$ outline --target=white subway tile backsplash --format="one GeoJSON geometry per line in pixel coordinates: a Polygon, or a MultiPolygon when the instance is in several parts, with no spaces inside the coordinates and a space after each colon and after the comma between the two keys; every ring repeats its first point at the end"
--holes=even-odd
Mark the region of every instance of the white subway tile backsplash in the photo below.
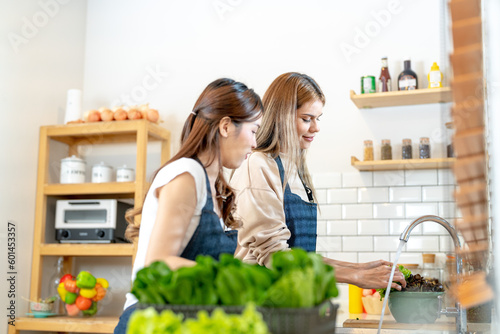
{"type": "Polygon", "coordinates": [[[327,235],[357,235],[357,221],[355,220],[336,220],[332,221],[327,221],[326,224],[326,231],[327,235]]]}
{"type": "Polygon", "coordinates": [[[381,260],[389,261],[389,252],[360,252],[358,256],[358,263],[363,263],[381,260]]]}
{"type": "Polygon", "coordinates": [[[403,218],[405,214],[404,211],[404,204],[392,204],[387,203],[383,204],[374,204],[373,207],[373,214],[374,218],[379,219],[402,218],[403,218]]]}
{"type": "Polygon", "coordinates": [[[430,185],[437,185],[438,182],[437,171],[438,170],[433,169],[429,170],[409,170],[405,171],[405,185],[409,186],[430,185]]]}
{"type": "Polygon", "coordinates": [[[322,173],[314,174],[312,178],[313,180],[313,184],[316,189],[341,188],[342,184],[342,174],[337,172],[332,172],[330,173],[322,173]]]}
{"type": "Polygon", "coordinates": [[[326,205],[321,205],[320,210],[318,210],[318,219],[323,220],[325,220],[340,219],[342,215],[342,210],[341,205],[328,204],[326,205]]]}
{"type": "Polygon", "coordinates": [[[342,176],[342,187],[344,188],[359,187],[369,187],[373,186],[373,172],[354,172],[352,173],[343,173],[342,176]]]}
{"type": "Polygon", "coordinates": [[[357,203],[358,201],[358,192],[357,188],[337,188],[335,189],[329,189],[327,192],[327,199],[328,203],[336,204],[351,203],[357,203]]]}
{"type": "Polygon", "coordinates": [[[316,189],[316,196],[319,204],[326,204],[327,202],[327,190],[325,189],[316,189]]]}
{"type": "Polygon", "coordinates": [[[425,251],[427,252],[431,251],[435,252],[440,250],[439,240],[439,236],[413,236],[411,234],[406,246],[407,251],[421,251],[419,252],[425,251]]]}
{"type": "Polygon", "coordinates": [[[454,197],[453,194],[456,186],[423,186],[422,189],[422,200],[425,202],[436,202],[453,201],[454,197]]]}
{"type": "Polygon", "coordinates": [[[317,240],[316,250],[319,252],[338,252],[342,251],[342,241],[341,237],[336,237],[329,236],[325,237],[318,237],[317,240]]]}
{"type": "Polygon", "coordinates": [[[440,236],[439,239],[440,243],[440,247],[439,251],[449,253],[455,252],[453,240],[449,234],[447,235],[449,236],[440,236]]]}
{"type": "Polygon", "coordinates": [[[421,187],[391,187],[389,190],[389,194],[390,202],[420,202],[422,198],[421,191],[421,187]]]}
{"type": "Polygon", "coordinates": [[[396,171],[378,171],[374,172],[373,179],[373,185],[376,186],[403,186],[405,183],[404,171],[398,171],[394,170],[396,171]]]}
{"type": "Polygon", "coordinates": [[[342,218],[345,219],[362,219],[373,218],[373,205],[371,204],[346,204],[342,205],[342,218]]]}
{"type": "Polygon", "coordinates": [[[359,201],[361,203],[379,203],[388,202],[389,198],[389,192],[388,188],[384,188],[380,187],[381,188],[360,188],[358,189],[359,201]]]}
{"type": "Polygon", "coordinates": [[[462,216],[459,210],[458,210],[455,202],[443,202],[438,204],[439,210],[438,215],[441,217],[446,219],[451,218],[457,218],[462,217],[462,216]]]}
{"type": "Polygon", "coordinates": [[[374,239],[374,251],[379,252],[392,252],[392,251],[396,252],[399,244],[399,237],[395,236],[375,236],[374,239]]]}
{"type": "MultiPolygon", "coordinates": [[[[461,216],[454,201],[453,193],[456,188],[455,178],[451,170],[441,169],[439,170],[414,170],[336,173],[326,173],[313,175],[313,182],[316,188],[317,196],[321,211],[318,211],[318,220],[317,231],[318,235],[317,250],[321,255],[342,261],[353,262],[368,262],[381,259],[393,261],[399,244],[399,237],[403,230],[415,219],[424,215],[437,215],[446,219],[453,225],[456,218],[461,216]]],[[[399,263],[416,263],[422,265],[422,253],[437,253],[441,255],[454,252],[453,242],[447,231],[439,225],[431,222],[423,222],[412,230],[408,243],[404,244],[399,263]]]]}
{"type": "MultiPolygon", "coordinates": [[[[431,221],[427,221],[420,224],[422,227],[422,234],[425,235],[449,235],[449,234],[445,228],[439,224],[435,223],[431,221]]],[[[449,223],[452,224],[452,220],[448,220],[449,223]]]]}
{"type": "Polygon", "coordinates": [[[357,236],[359,237],[351,236],[345,236],[347,237],[342,237],[342,251],[345,252],[351,252],[355,251],[359,252],[366,251],[373,251],[373,237],[367,236],[357,236]]]}
{"type": "Polygon", "coordinates": [[[358,261],[358,253],[354,252],[327,252],[327,253],[322,256],[324,256],[331,259],[335,259],[335,260],[348,262],[357,263],[358,261]]]}
{"type": "Polygon", "coordinates": [[[359,220],[358,223],[358,234],[361,235],[387,235],[389,232],[389,221],[387,220],[359,220]]]}
{"type": "MultiPolygon", "coordinates": [[[[400,219],[402,220],[395,219],[391,219],[389,222],[389,233],[392,235],[397,235],[399,236],[404,230],[413,220],[411,219],[400,219]]],[[[411,235],[421,235],[422,233],[422,224],[418,224],[411,232],[411,235]]]]}
{"type": "Polygon", "coordinates": [[[327,221],[320,220],[318,221],[317,222],[317,235],[320,236],[326,236],[327,234],[327,221]]]}
{"type": "MultiPolygon", "coordinates": [[[[421,268],[423,263],[423,262],[421,253],[414,253],[402,252],[400,255],[399,260],[396,262],[399,264],[418,264],[421,268]]],[[[396,252],[394,252],[390,254],[391,263],[395,261],[396,252]]]]}
{"type": "Polygon", "coordinates": [[[454,185],[456,184],[456,180],[454,174],[451,169],[439,169],[438,172],[438,184],[441,185],[454,185]]]}
{"type": "Polygon", "coordinates": [[[406,214],[406,218],[417,218],[426,215],[438,215],[438,207],[437,203],[406,203],[405,206],[406,214]]]}

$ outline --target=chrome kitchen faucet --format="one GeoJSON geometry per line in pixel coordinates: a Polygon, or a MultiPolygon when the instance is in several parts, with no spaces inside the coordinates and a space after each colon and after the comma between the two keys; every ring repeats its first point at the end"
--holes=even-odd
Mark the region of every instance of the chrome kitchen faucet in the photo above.
{"type": "MultiPolygon", "coordinates": [[[[407,242],[414,227],[426,221],[432,221],[444,227],[452,237],[456,251],[462,247],[456,231],[446,220],[440,217],[432,215],[427,215],[416,219],[405,228],[400,237],[400,240],[407,242]]],[[[438,312],[443,315],[456,317],[456,325],[457,333],[467,333],[467,324],[466,311],[457,300],[454,308],[448,308],[442,309],[438,312]]],[[[456,252],[456,267],[457,277],[462,273],[462,260],[458,252],[456,252]]]]}

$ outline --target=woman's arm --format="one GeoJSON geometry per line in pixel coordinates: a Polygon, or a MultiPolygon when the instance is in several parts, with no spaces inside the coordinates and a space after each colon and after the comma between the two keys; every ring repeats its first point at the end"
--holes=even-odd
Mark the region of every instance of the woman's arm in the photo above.
{"type": "Polygon", "coordinates": [[[236,256],[249,263],[257,263],[261,265],[268,265],[272,253],[290,248],[287,243],[290,238],[290,232],[286,225],[283,207],[283,191],[278,168],[274,160],[261,153],[253,153],[233,175],[230,185],[237,191],[236,204],[236,217],[242,220],[242,227],[238,229],[238,247],[236,256]]]}
{"type": "MultiPolygon", "coordinates": [[[[377,288],[386,288],[388,284],[392,267],[392,263],[382,260],[375,261],[362,264],[339,261],[327,258],[323,258],[325,263],[335,268],[335,274],[337,282],[342,283],[347,283],[355,285],[362,288],[372,289],[377,288]]],[[[401,285],[405,288],[406,283],[404,276],[400,271],[396,269],[391,287],[401,291],[401,285]],[[400,285],[394,282],[402,283],[400,285]]]]}
{"type": "Polygon", "coordinates": [[[158,205],[158,209],[155,222],[152,231],[145,259],[145,266],[157,260],[164,260],[170,268],[174,270],[180,267],[189,266],[193,266],[196,262],[178,257],[179,250],[191,220],[194,214],[197,202],[196,186],[195,181],[192,175],[188,173],[182,173],[162,187],[157,189],[158,205]]]}

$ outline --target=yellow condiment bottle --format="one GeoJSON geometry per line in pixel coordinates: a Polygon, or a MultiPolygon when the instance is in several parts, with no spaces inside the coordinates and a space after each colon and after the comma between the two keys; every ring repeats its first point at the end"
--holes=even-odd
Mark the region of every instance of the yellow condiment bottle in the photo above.
{"type": "Polygon", "coordinates": [[[441,88],[442,86],[442,81],[443,75],[440,70],[439,67],[436,62],[434,62],[429,73],[428,74],[428,79],[429,85],[428,83],[428,88],[441,88]]]}
{"type": "Polygon", "coordinates": [[[363,289],[354,285],[349,284],[349,313],[354,313],[356,314],[363,313],[362,296],[362,291],[363,289]]]}

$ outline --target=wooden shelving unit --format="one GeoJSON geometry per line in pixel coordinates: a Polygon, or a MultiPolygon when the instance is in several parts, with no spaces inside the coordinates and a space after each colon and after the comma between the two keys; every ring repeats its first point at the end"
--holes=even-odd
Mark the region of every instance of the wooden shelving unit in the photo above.
{"type": "MultiPolygon", "coordinates": [[[[41,289],[44,258],[50,256],[64,257],[64,270],[70,273],[74,257],[90,256],[95,257],[129,257],[133,261],[136,249],[136,244],[120,243],[96,243],[68,244],[52,243],[52,239],[46,237],[47,228],[53,221],[47,222],[47,209],[50,203],[62,198],[126,198],[134,200],[135,205],[141,205],[149,184],[146,180],[147,143],[154,141],[161,143],[161,164],[170,159],[170,132],[158,125],[145,120],[126,121],[101,122],[66,125],[46,126],[40,127],[37,185],[32,267],[31,272],[30,300],[37,300],[41,297],[41,289]],[[136,144],[135,182],[124,182],[69,184],[49,183],[50,149],[53,140],[67,145],[67,156],[77,155],[79,145],[90,145],[132,143],[136,144]]],[[[21,317],[16,319],[15,326],[9,326],[9,334],[14,334],[22,330],[54,332],[103,333],[112,333],[118,321],[118,317],[74,317],[62,316],[60,317],[39,318],[21,317]]]]}
{"type": "Polygon", "coordinates": [[[387,160],[365,161],[360,161],[355,157],[351,155],[351,165],[357,169],[361,171],[374,171],[397,170],[431,169],[442,169],[451,168],[457,158],[416,159],[398,160],[387,160]]]}
{"type": "Polygon", "coordinates": [[[409,91],[396,91],[379,93],[363,94],[357,95],[352,89],[350,92],[350,97],[354,104],[359,108],[372,108],[411,105],[451,102],[452,100],[452,93],[451,88],[447,87],[442,88],[426,89],[420,89],[409,91]]]}
{"type": "Polygon", "coordinates": [[[42,319],[36,318],[23,318],[17,319],[14,326],[9,326],[8,334],[14,334],[20,331],[34,331],[53,332],[92,333],[112,333],[118,322],[118,317],[96,317],[92,318],[62,317],[51,317],[42,319]]]}

